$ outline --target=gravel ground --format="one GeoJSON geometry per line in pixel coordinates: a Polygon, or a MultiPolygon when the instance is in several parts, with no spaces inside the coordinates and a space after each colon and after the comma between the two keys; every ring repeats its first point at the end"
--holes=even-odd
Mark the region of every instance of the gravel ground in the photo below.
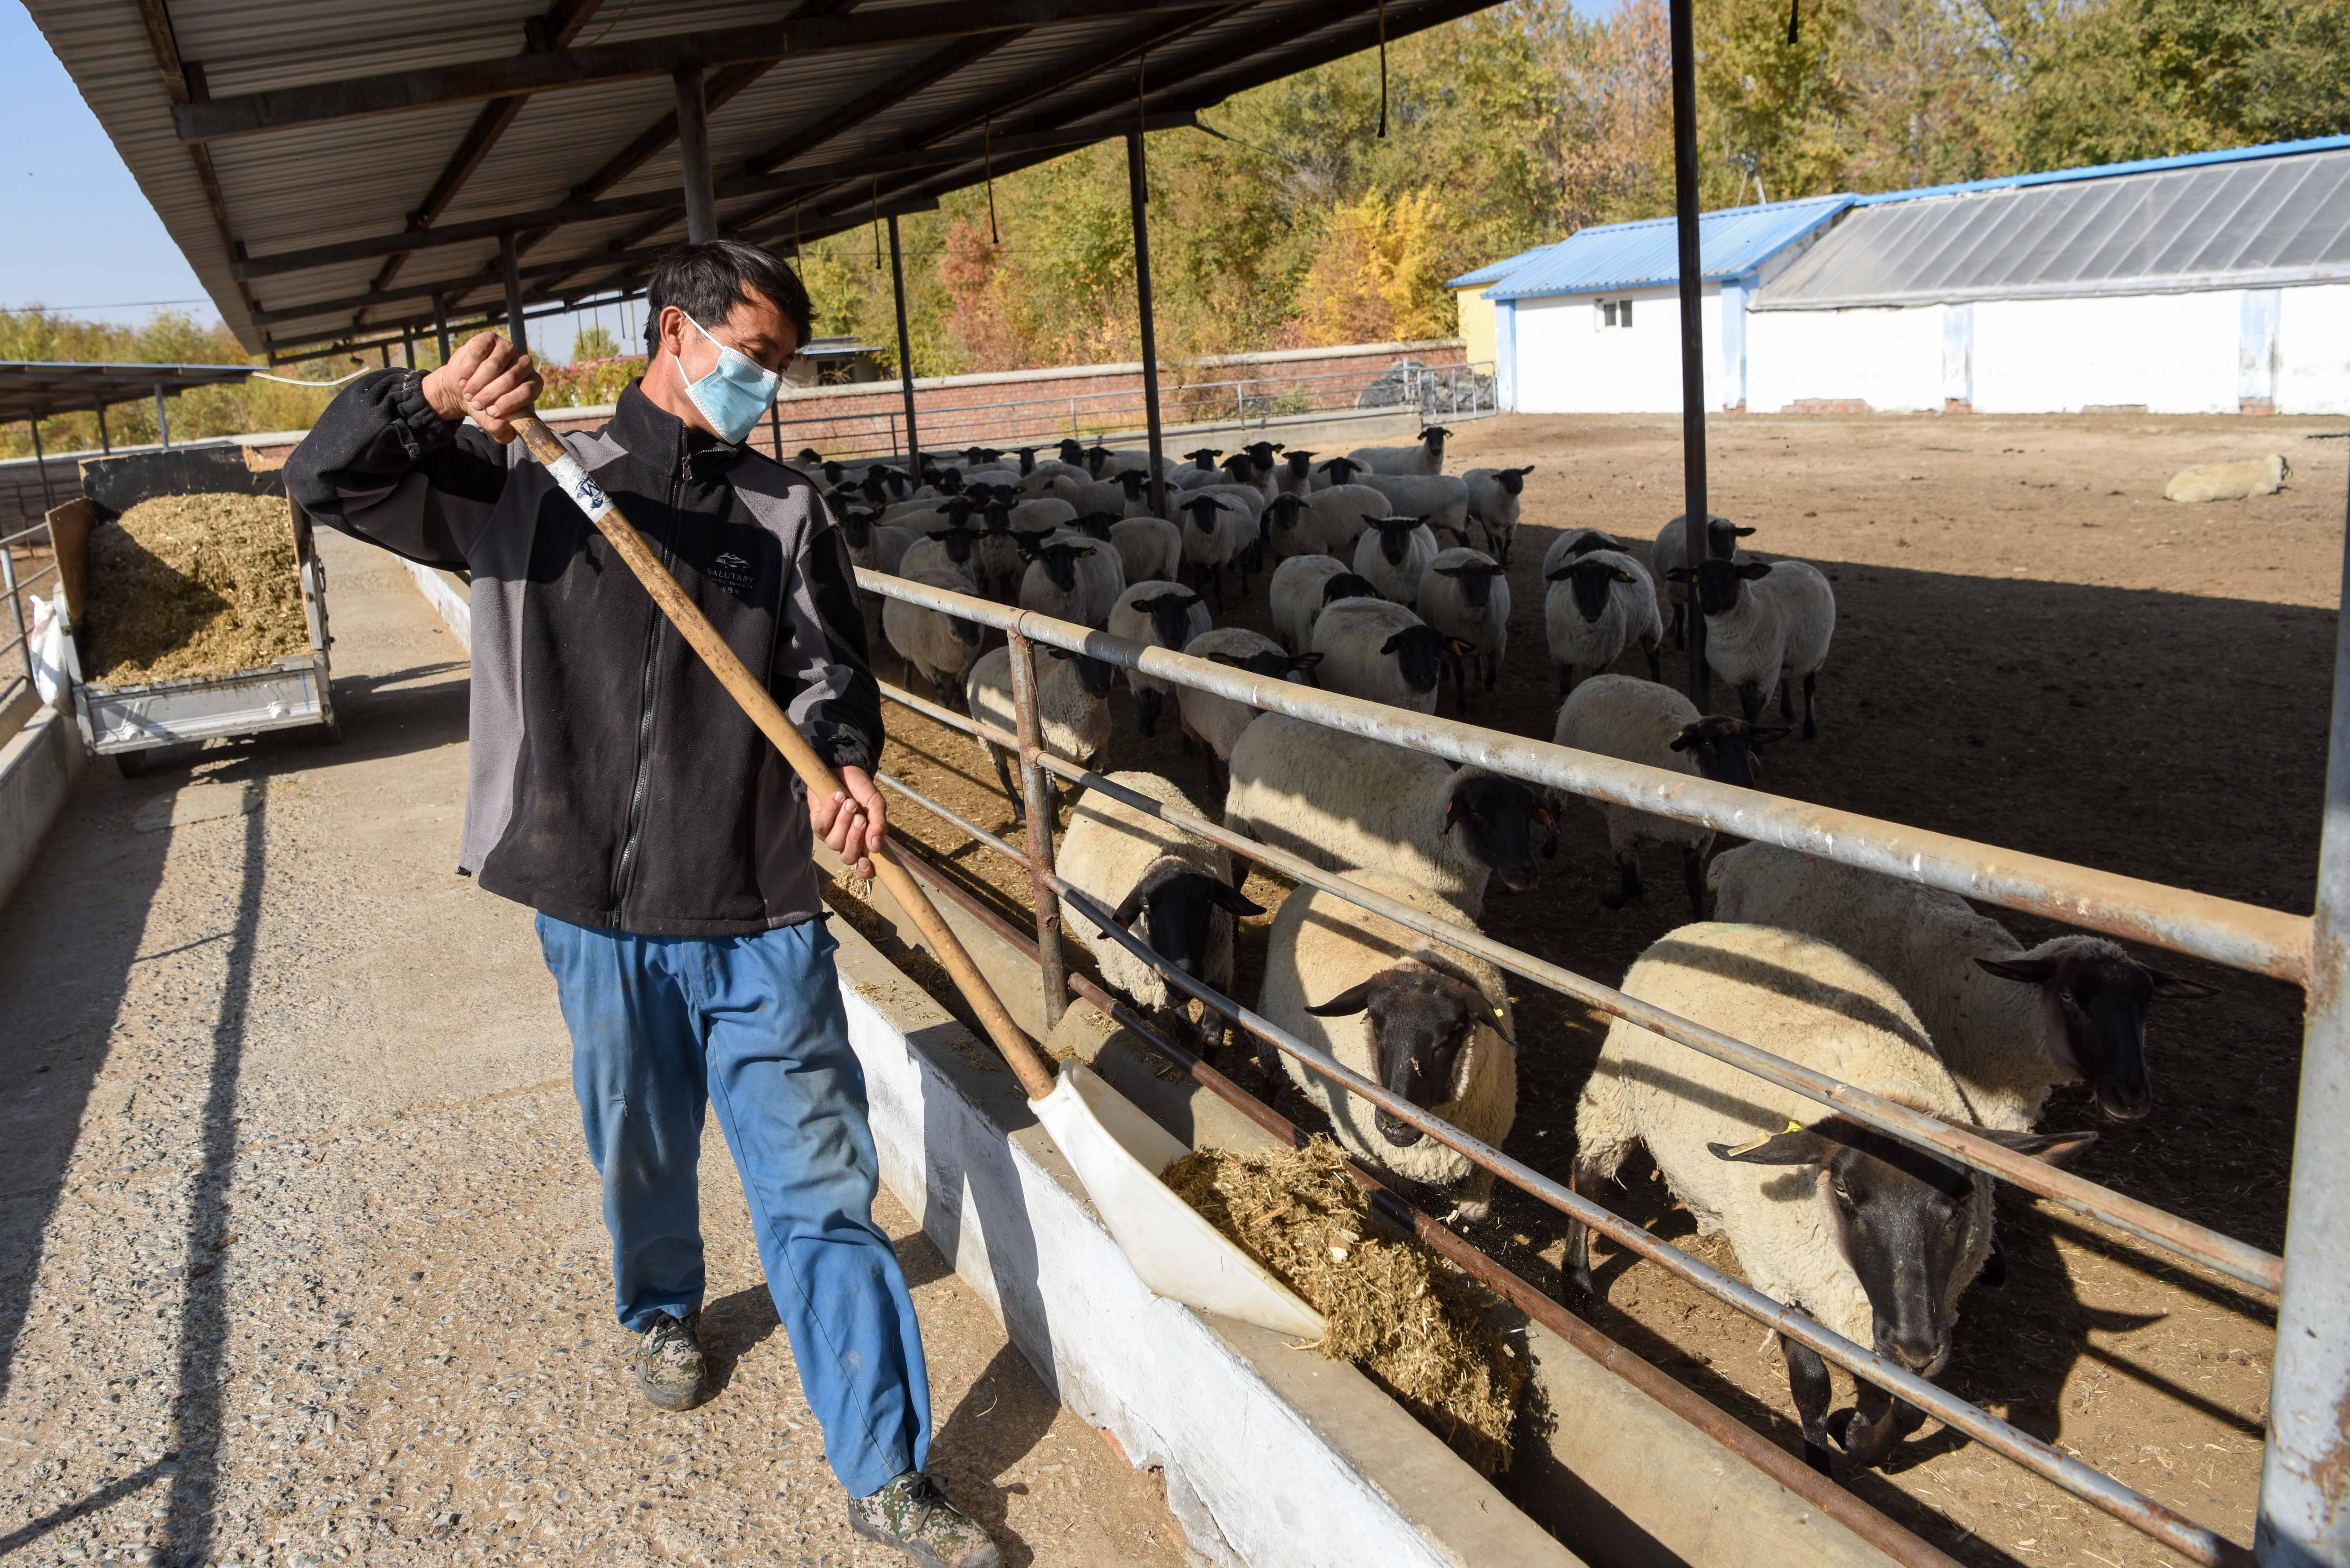
{"type": "MultiPolygon", "coordinates": [[[[95,769],[0,922],[0,1556],[15,1563],[617,1563],[879,1564],[901,1560],[851,1535],[764,1288],[739,1189],[713,1122],[703,1163],[718,1392],[697,1412],[664,1416],[635,1399],[610,1313],[607,1249],[567,1085],[567,1049],[525,913],[451,876],[462,795],[466,664],[388,558],[328,537],[342,748],[283,736],[221,748],[135,784],[95,769]]],[[[1158,1485],[1055,1402],[983,1305],[886,1197],[879,1218],[897,1241],[926,1327],[938,1424],[932,1468],[1019,1564],[1180,1563],[1184,1552],[1158,1485]]]]}

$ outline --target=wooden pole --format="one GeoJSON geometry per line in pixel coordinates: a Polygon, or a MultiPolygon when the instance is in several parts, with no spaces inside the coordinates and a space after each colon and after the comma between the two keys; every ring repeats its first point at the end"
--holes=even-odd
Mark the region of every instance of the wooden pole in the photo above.
{"type": "MultiPolygon", "coordinates": [[[[520,440],[589,516],[681,634],[806,785],[811,800],[827,798],[841,790],[840,781],[791,723],[759,679],[745,666],[621,514],[546,425],[533,414],[514,421],[520,440]]],[[[880,882],[913,919],[923,939],[965,997],[1031,1101],[1052,1094],[1055,1081],[961,943],[887,838],[871,857],[880,882]]]]}
{"type": "Polygon", "coordinates": [[[527,334],[515,236],[510,233],[501,237],[500,254],[506,306],[506,335],[516,349],[528,352],[527,334]]]}
{"type": "Polygon", "coordinates": [[[678,134],[689,243],[702,244],[717,238],[702,67],[696,63],[680,67],[673,74],[678,134]]]}

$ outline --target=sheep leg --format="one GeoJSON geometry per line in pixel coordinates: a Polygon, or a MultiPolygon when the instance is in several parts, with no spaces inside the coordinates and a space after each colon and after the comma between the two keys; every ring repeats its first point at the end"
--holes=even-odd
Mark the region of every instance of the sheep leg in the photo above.
{"type": "Polygon", "coordinates": [[[1163,693],[1153,688],[1146,688],[1138,693],[1139,732],[1144,738],[1153,737],[1163,703],[1163,693]]]}
{"type": "Polygon", "coordinates": [[[1012,803],[1015,821],[1022,820],[1024,811],[1022,793],[1013,780],[1003,751],[994,745],[983,742],[997,774],[1001,785],[1012,803]]]}
{"type": "Polygon", "coordinates": [[[1661,645],[1659,640],[1646,638],[1642,643],[1653,681],[1662,683],[1660,650],[1661,645]]]}
{"type": "Polygon", "coordinates": [[[1217,614],[1220,618],[1224,614],[1225,606],[1222,581],[1223,574],[1223,566],[1220,563],[1209,568],[1217,614]]]}
{"type": "Polygon", "coordinates": [[[1621,909],[1627,903],[1645,897],[1645,888],[1640,877],[1637,850],[1627,850],[1617,855],[1617,859],[1620,879],[1619,889],[1611,893],[1602,893],[1600,900],[1604,907],[1612,909],[1621,909]]]}
{"type": "Polygon", "coordinates": [[[1693,920],[1702,921],[1706,919],[1705,905],[1705,853],[1699,846],[1684,846],[1683,855],[1685,884],[1690,904],[1693,920]]]}
{"type": "MultiPolygon", "coordinates": [[[[1567,1220],[1562,1270],[1566,1285],[1585,1303],[1596,1302],[1597,1294],[1591,1270],[1589,1226],[1571,1218],[1567,1220]]],[[[1577,1196],[1589,1198],[1605,1179],[1594,1164],[1579,1159],[1574,1165],[1570,1178],[1570,1189],[1577,1196]]]]}
{"type": "Polygon", "coordinates": [[[1762,688],[1759,682],[1750,682],[1739,687],[1739,696],[1743,720],[1751,724],[1760,720],[1768,695],[1762,688]]]}
{"type": "Polygon", "coordinates": [[[1816,738],[1815,708],[1816,670],[1805,676],[1803,682],[1804,710],[1802,738],[1808,742],[1816,738]]]}
{"type": "Polygon", "coordinates": [[[1672,618],[1669,631],[1676,650],[1685,650],[1687,647],[1685,622],[1686,606],[1683,602],[1674,602],[1672,606],[1672,618]]]}
{"type": "Polygon", "coordinates": [[[1496,688],[1501,659],[1497,653],[1488,652],[1482,656],[1483,678],[1483,688],[1490,691],[1496,688]]]}
{"type": "Polygon", "coordinates": [[[1557,667],[1560,698],[1564,699],[1571,694],[1574,683],[1573,667],[1566,664],[1561,664],[1557,667]]]}
{"type": "Polygon", "coordinates": [[[1863,1380],[1857,1386],[1856,1409],[1837,1412],[1829,1423],[1829,1431],[1844,1447],[1848,1457],[1866,1469],[1881,1465],[1902,1438],[1902,1417],[1896,1409],[1897,1401],[1888,1392],[1863,1380]]]}
{"type": "Polygon", "coordinates": [[[1823,1476],[1831,1473],[1832,1451],[1828,1445],[1826,1417],[1833,1393],[1830,1376],[1823,1358],[1812,1348],[1782,1333],[1778,1339],[1787,1367],[1790,1388],[1804,1439],[1804,1459],[1809,1466],[1823,1476]]]}
{"type": "Polygon", "coordinates": [[[1466,716],[1470,711],[1470,700],[1468,692],[1469,665],[1471,660],[1454,658],[1451,661],[1455,686],[1458,709],[1461,715],[1466,716]]]}
{"type": "Polygon", "coordinates": [[[1793,705],[1794,692],[1793,683],[1785,678],[1783,672],[1779,684],[1779,697],[1782,720],[1793,721],[1795,717],[1793,705]]]}

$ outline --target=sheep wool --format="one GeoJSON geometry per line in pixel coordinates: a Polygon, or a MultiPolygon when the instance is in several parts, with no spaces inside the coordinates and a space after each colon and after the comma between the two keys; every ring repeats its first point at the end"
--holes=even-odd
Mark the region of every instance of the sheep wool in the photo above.
{"type": "MultiPolygon", "coordinates": [[[[1672,751],[1669,742],[1687,726],[1698,722],[1701,715],[1689,699],[1672,688],[1631,676],[1600,675],[1583,681],[1561,706],[1555,729],[1554,743],[1698,777],[1700,773],[1690,753],[1672,751]]],[[[1705,848],[1712,842],[1713,830],[1703,826],[1586,797],[1606,822],[1611,852],[1620,861],[1643,843],[1705,848]]]]}
{"type": "Polygon", "coordinates": [[[1805,561],[1783,560],[1772,563],[1767,576],[1741,582],[1737,601],[1728,613],[1706,617],[1706,660],[1717,676],[1735,690],[1759,690],[1758,704],[1766,704],[1783,679],[1794,683],[1815,675],[1825,663],[1836,621],[1834,593],[1824,575],[1805,561]]]}
{"type": "Polygon", "coordinates": [[[1511,599],[1507,577],[1497,575],[1492,578],[1483,608],[1472,608],[1458,578],[1443,575],[1446,568],[1492,567],[1498,564],[1492,556],[1471,548],[1454,548],[1437,553],[1420,580],[1416,610],[1430,626],[1472,647],[1486,662],[1488,687],[1493,684],[1492,675],[1506,651],[1511,599]]]}
{"type": "MultiPolygon", "coordinates": [[[[1185,685],[1175,688],[1183,733],[1207,747],[1219,761],[1228,763],[1241,736],[1262,712],[1249,704],[1185,685]]],[[[1218,653],[1240,660],[1265,652],[1286,655],[1288,651],[1272,639],[1246,628],[1228,628],[1211,630],[1195,638],[1181,650],[1189,656],[1204,659],[1218,653]]],[[[1294,673],[1285,679],[1297,683],[1302,678],[1294,673]]]]}
{"type": "Polygon", "coordinates": [[[1663,627],[1651,580],[1645,568],[1634,557],[1617,551],[1601,549],[1588,552],[1582,560],[1605,564],[1626,572],[1632,580],[1610,582],[1602,613],[1596,621],[1586,621],[1577,607],[1572,580],[1549,583],[1544,607],[1547,640],[1552,661],[1561,671],[1562,686],[1571,684],[1570,672],[1576,677],[1606,670],[1627,649],[1639,645],[1654,665],[1662,639],[1663,627]]]}
{"type": "MultiPolygon", "coordinates": [[[[1086,691],[1076,659],[1045,657],[1037,679],[1038,721],[1046,752],[1087,768],[1097,767],[1107,752],[1111,732],[1110,705],[1086,691]]],[[[967,711],[976,722],[1017,734],[1009,647],[998,647],[978,659],[970,670],[965,685],[967,711]]]]}
{"type": "Polygon", "coordinates": [[[1345,599],[1326,607],[1315,624],[1311,649],[1325,657],[1315,674],[1324,689],[1423,713],[1434,712],[1440,689],[1440,679],[1432,679],[1426,691],[1415,691],[1397,653],[1381,650],[1393,637],[1425,625],[1411,608],[1380,599],[1345,599]]]}
{"type": "MultiPolygon", "coordinates": [[[[892,597],[885,600],[882,615],[884,636],[893,649],[943,696],[980,657],[979,627],[921,606],[892,597]]],[[[955,570],[908,570],[903,573],[904,579],[922,586],[961,594],[970,592],[971,583],[955,570]]]]}
{"type": "Polygon", "coordinates": [[[1541,569],[1544,577],[1563,562],[1598,548],[1623,552],[1626,547],[1624,542],[1596,528],[1579,526],[1562,531],[1545,550],[1541,569]]]}
{"type": "Polygon", "coordinates": [[[1399,561],[1389,561],[1386,551],[1388,531],[1367,525],[1356,543],[1353,557],[1353,570],[1371,582],[1384,598],[1407,607],[1417,602],[1422,579],[1440,554],[1436,537],[1424,524],[1406,531],[1399,531],[1402,544],[1399,561]]]}
{"type": "Polygon", "coordinates": [[[1180,532],[1172,522],[1154,516],[1128,517],[1110,524],[1110,540],[1120,557],[1128,584],[1152,579],[1174,580],[1180,574],[1183,558],[1180,532]]]}
{"type": "Polygon", "coordinates": [[[1470,491],[1459,476],[1442,475],[1367,473],[1359,477],[1359,484],[1377,490],[1388,499],[1387,513],[1419,517],[1432,529],[1450,533],[1457,540],[1465,538],[1470,491]]]}
{"type": "MultiPolygon", "coordinates": [[[[1503,976],[1492,966],[1323,890],[1300,888],[1284,900],[1271,927],[1260,1011],[1268,1020],[1375,1082],[1381,1078],[1369,1014],[1322,1017],[1305,1011],[1398,964],[1416,963],[1466,981],[1485,996],[1500,1029],[1479,1027],[1459,1054],[1446,1096],[1428,1108],[1431,1115],[1491,1145],[1503,1142],[1514,1119],[1517,1083],[1511,1009],[1503,976]]],[[[1338,1138],[1350,1151],[1403,1177],[1455,1194],[1465,1218],[1482,1217],[1490,1200],[1492,1175],[1453,1149],[1425,1136],[1406,1147],[1392,1145],[1376,1129],[1375,1108],[1285,1054],[1282,1064],[1308,1097],[1328,1112],[1338,1138]]],[[[1380,871],[1355,870],[1347,878],[1430,916],[1457,923],[1471,923],[1466,912],[1411,878],[1380,871]]]]}
{"type": "Polygon", "coordinates": [[[1387,495],[1367,485],[1352,483],[1316,489],[1307,497],[1294,530],[1276,531],[1278,553],[1284,555],[1322,554],[1342,558],[1350,557],[1356,542],[1366,527],[1364,517],[1389,514],[1390,509],[1387,495]]]}
{"type": "Polygon", "coordinates": [[[2055,1060],[2064,1025],[2041,988],[1990,975],[1973,960],[2036,957],[2065,945],[2095,945],[2122,959],[2122,949],[2097,937],[2061,936],[2030,951],[1999,921],[1977,913],[1960,896],[1767,845],[1751,844],[1720,857],[1708,871],[1718,918],[1783,927],[1835,945],[1885,975],[1913,1007],[1964,1096],[1970,1120],[1996,1128],[2028,1132],[2037,1124],[2051,1087],[2079,1076],[2055,1060]]]}
{"type": "Polygon", "coordinates": [[[1448,812],[1456,788],[1483,771],[1284,715],[1265,713],[1246,726],[1231,752],[1225,826],[1334,870],[1365,867],[1402,877],[1473,914],[1482,910],[1492,873],[1489,867],[1468,857],[1466,835],[1447,828],[1448,812]]]}
{"type": "Polygon", "coordinates": [[[1303,653],[1310,648],[1313,627],[1322,609],[1324,588],[1331,578],[1347,572],[1347,565],[1326,554],[1292,555],[1274,570],[1268,590],[1270,615],[1277,639],[1291,653],[1303,653]]]}
{"type": "MultiPolygon", "coordinates": [[[[1740,1147],[1827,1114],[1816,1103],[1618,1019],[1612,1023],[1576,1109],[1577,1172],[1611,1179],[1635,1145],[1646,1145],[1678,1201],[1691,1212],[1702,1234],[1726,1233],[1749,1283],[1865,1347],[1874,1343],[1872,1309],[1858,1278],[1832,1239],[1826,1184],[1815,1172],[1722,1160],[1708,1151],[1710,1142],[1740,1147]]],[[[1909,1006],[1882,976],[1825,941],[1772,927],[1714,922],[1680,927],[1652,944],[1628,971],[1621,989],[1633,997],[1898,1103],[1963,1125],[1970,1121],[1963,1098],[1909,1006]]],[[[1950,1306],[1981,1270],[1991,1241],[1986,1204],[1950,1279],[1950,1306]]]]}
{"type": "MultiPolygon", "coordinates": [[[[1061,877],[1114,911],[1138,887],[1147,888],[1185,871],[1196,871],[1229,885],[1232,868],[1229,853],[1093,789],[1074,806],[1055,864],[1061,877]]],[[[1062,907],[1066,929],[1094,957],[1105,983],[1147,1010],[1162,1010],[1184,1000],[1170,994],[1163,977],[1104,933],[1071,901],[1062,907]]],[[[1210,943],[1201,980],[1229,995],[1232,971],[1234,916],[1218,909],[1210,917],[1210,943]]],[[[1198,806],[1171,781],[1146,771],[1109,774],[1110,780],[1177,809],[1200,815],[1198,806]]],[[[1149,943],[1148,921],[1137,921],[1133,932],[1149,943]]]]}
{"type": "MultiPolygon", "coordinates": [[[[1211,616],[1205,602],[1196,598],[1185,612],[1185,635],[1172,643],[1159,639],[1154,617],[1137,607],[1139,601],[1152,600],[1164,595],[1185,596],[1191,592],[1172,580],[1149,580],[1134,584],[1121,592],[1108,617],[1106,629],[1112,636],[1147,646],[1180,650],[1194,639],[1211,628],[1211,616]]],[[[1137,692],[1156,691],[1163,695],[1171,689],[1170,681],[1130,669],[1126,673],[1130,689],[1137,692]]]]}

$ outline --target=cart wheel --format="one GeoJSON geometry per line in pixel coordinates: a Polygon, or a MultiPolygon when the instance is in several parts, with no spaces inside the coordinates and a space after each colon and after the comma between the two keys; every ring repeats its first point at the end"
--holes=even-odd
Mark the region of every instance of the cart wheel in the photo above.
{"type": "Polygon", "coordinates": [[[126,779],[138,779],[148,775],[152,770],[148,753],[143,750],[116,753],[115,762],[120,776],[126,779]]]}
{"type": "Polygon", "coordinates": [[[313,737],[315,743],[325,745],[337,745],[341,743],[343,737],[338,716],[331,716],[318,726],[313,737]]]}

